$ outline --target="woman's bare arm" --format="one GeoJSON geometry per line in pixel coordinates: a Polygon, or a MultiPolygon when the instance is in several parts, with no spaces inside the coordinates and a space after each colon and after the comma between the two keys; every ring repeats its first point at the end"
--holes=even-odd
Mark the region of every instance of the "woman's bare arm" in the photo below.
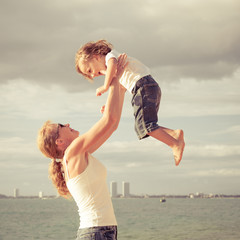
{"type": "Polygon", "coordinates": [[[119,80],[127,64],[126,61],[126,54],[120,56],[118,60],[118,67],[116,76],[113,80],[109,88],[109,92],[105,109],[104,113],[101,119],[89,130],[84,134],[80,136],[71,143],[68,150],[68,155],[74,156],[74,155],[85,152],[93,152],[101,146],[112,134],[116,129],[119,123],[121,114],[124,97],[125,91],[121,86],[120,88],[119,80]]]}

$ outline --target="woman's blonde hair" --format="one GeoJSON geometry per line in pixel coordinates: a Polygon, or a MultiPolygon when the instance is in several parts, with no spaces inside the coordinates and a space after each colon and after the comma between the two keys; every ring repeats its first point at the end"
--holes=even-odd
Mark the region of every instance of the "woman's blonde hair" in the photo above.
{"type": "Polygon", "coordinates": [[[57,160],[63,158],[63,152],[58,150],[55,142],[58,137],[58,125],[56,124],[51,123],[51,121],[47,121],[39,131],[38,134],[37,142],[39,150],[47,157],[51,159],[52,159],[52,161],[49,165],[49,177],[50,177],[52,181],[54,186],[57,188],[58,192],[61,196],[65,198],[69,198],[71,195],[66,185],[66,183],[64,177],[64,172],[63,170],[61,161],[57,160]]]}
{"type": "Polygon", "coordinates": [[[79,68],[79,60],[81,59],[85,61],[89,60],[95,55],[106,55],[112,50],[113,46],[113,45],[105,40],[99,40],[95,42],[93,41],[89,42],[82,46],[77,52],[75,58],[75,65],[77,72],[81,74],[86,78],[91,81],[92,81],[92,77],[81,72],[81,71],[79,68]]]}

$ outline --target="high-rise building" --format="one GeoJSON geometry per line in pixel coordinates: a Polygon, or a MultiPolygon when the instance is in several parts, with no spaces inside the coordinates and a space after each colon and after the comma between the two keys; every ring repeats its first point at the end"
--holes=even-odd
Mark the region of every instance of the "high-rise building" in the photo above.
{"type": "Polygon", "coordinates": [[[43,198],[43,192],[41,190],[39,193],[39,198],[43,198]]]}
{"type": "Polygon", "coordinates": [[[113,197],[117,197],[117,182],[111,182],[110,185],[110,196],[113,197]]]}
{"type": "Polygon", "coordinates": [[[122,196],[125,197],[129,197],[130,195],[130,183],[128,182],[124,182],[123,180],[122,185],[122,196]]]}
{"type": "Polygon", "coordinates": [[[18,198],[19,196],[19,189],[15,188],[14,191],[14,198],[18,198]]]}

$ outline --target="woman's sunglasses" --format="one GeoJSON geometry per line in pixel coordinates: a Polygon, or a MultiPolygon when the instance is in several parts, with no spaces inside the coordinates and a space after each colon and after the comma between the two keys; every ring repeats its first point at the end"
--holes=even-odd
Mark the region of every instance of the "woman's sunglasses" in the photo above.
{"type": "Polygon", "coordinates": [[[58,123],[56,136],[56,140],[59,136],[59,128],[61,128],[65,127],[65,125],[58,123]]]}

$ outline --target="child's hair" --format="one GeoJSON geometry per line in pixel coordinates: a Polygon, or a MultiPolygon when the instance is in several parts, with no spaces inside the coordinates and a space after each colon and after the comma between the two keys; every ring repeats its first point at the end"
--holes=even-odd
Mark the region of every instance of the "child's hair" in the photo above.
{"type": "Polygon", "coordinates": [[[89,80],[92,80],[92,77],[81,72],[78,65],[79,64],[79,60],[81,59],[85,61],[89,60],[95,55],[107,55],[112,49],[113,47],[114,46],[105,40],[99,40],[95,42],[93,41],[89,42],[82,46],[77,52],[75,58],[75,65],[77,72],[81,74],[89,80]]]}

